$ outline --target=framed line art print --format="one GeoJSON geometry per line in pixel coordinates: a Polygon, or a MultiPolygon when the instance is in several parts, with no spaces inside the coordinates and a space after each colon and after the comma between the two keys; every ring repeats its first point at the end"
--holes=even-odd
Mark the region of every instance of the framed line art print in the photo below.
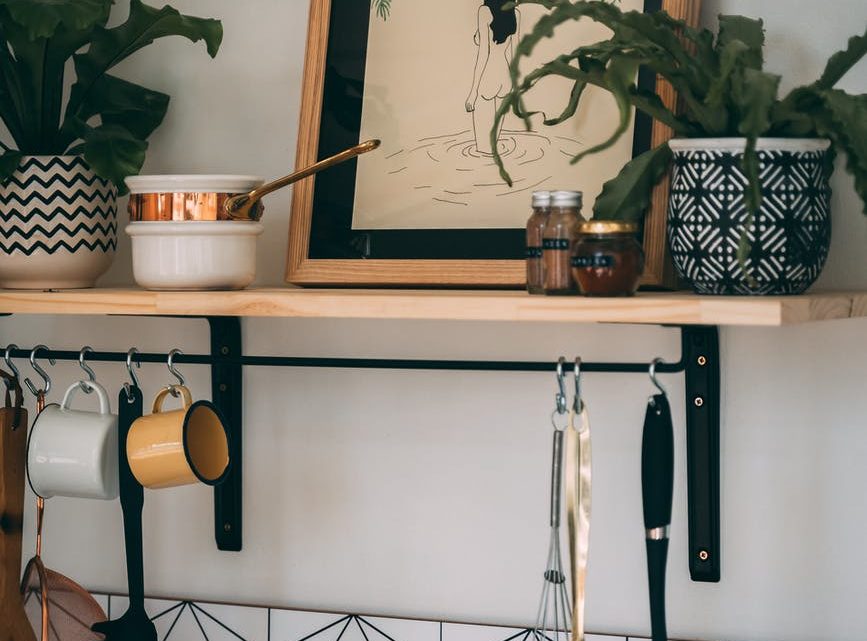
{"type": "MultiPolygon", "coordinates": [[[[535,124],[530,132],[511,114],[499,134],[498,148],[515,183],[511,188],[502,180],[490,152],[489,134],[498,102],[511,88],[508,71],[513,49],[546,10],[540,4],[518,4],[511,18],[487,24],[485,5],[500,6],[502,0],[390,0],[311,0],[296,167],[306,166],[371,138],[381,139],[381,148],[296,184],[293,198],[286,280],[297,285],[340,286],[522,288],[525,282],[524,237],[532,190],[541,189],[575,189],[584,192],[584,214],[588,215],[604,182],[614,177],[631,157],[672,136],[667,128],[639,115],[632,124],[632,132],[611,149],[572,166],[568,160],[578,152],[607,138],[617,125],[618,111],[611,95],[590,86],[576,117],[553,128],[535,124]]],[[[676,284],[667,256],[665,230],[668,185],[665,180],[655,190],[651,209],[645,218],[642,240],[647,258],[644,286],[666,287],[676,284]]],[[[607,29],[589,20],[562,25],[551,39],[542,42],[527,63],[529,69],[575,47],[576,42],[594,42],[607,37],[607,29]]],[[[539,83],[527,100],[528,109],[557,114],[568,99],[571,83],[555,77],[539,83]]],[[[619,0],[621,8],[648,11],[665,10],[674,17],[697,23],[699,0],[619,0]]],[[[642,73],[638,84],[659,90],[669,104],[675,104],[677,96],[651,73],[642,73]]]]}

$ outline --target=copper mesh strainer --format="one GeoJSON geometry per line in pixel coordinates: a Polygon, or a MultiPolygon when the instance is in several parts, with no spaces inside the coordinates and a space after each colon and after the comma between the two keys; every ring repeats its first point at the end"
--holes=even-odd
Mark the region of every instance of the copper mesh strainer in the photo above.
{"type": "MultiPolygon", "coordinates": [[[[95,641],[104,637],[91,631],[91,625],[107,620],[105,613],[89,592],[67,577],[44,567],[41,559],[44,512],[44,499],[37,497],[37,534],[35,555],[27,564],[21,586],[26,611],[38,641],[95,641]]],[[[45,405],[44,391],[37,396],[37,412],[41,412],[45,405]]]]}

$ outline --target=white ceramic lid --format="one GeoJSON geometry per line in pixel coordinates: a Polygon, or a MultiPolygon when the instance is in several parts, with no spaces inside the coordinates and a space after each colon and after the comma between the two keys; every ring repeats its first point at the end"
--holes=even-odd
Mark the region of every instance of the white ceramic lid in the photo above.
{"type": "Polygon", "coordinates": [[[261,177],[245,175],[144,175],[126,178],[126,183],[132,194],[173,193],[243,193],[248,192],[262,185],[264,181],[261,177]]]}

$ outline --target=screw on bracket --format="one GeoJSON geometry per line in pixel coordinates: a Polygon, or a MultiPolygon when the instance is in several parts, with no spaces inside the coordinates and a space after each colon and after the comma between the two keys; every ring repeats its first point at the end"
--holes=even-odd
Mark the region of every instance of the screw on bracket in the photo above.
{"type": "Polygon", "coordinates": [[[703,407],[704,403],[704,399],[700,396],[697,396],[694,400],[694,402],[695,406],[699,408],[703,407]]]}
{"type": "Polygon", "coordinates": [[[698,557],[701,561],[706,562],[709,560],[710,556],[708,551],[706,550],[700,550],[698,554],[698,557]]]}
{"type": "Polygon", "coordinates": [[[697,364],[702,367],[706,366],[708,362],[708,361],[707,357],[702,355],[697,358],[697,364]]]}

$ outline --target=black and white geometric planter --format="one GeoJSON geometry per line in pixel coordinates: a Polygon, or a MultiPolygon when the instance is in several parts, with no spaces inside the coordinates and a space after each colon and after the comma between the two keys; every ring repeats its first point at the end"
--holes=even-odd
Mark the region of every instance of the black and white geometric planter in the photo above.
{"type": "Polygon", "coordinates": [[[98,277],[106,271],[112,263],[117,244],[117,190],[111,183],[96,176],[81,156],[25,156],[11,178],[0,183],[0,287],[19,289],[60,289],[92,287],[98,277]]]}
{"type": "Polygon", "coordinates": [[[674,155],[668,216],[668,242],[675,265],[680,274],[698,293],[722,295],[791,295],[803,293],[820,275],[828,255],[831,231],[829,178],[831,170],[827,161],[828,141],[816,139],[759,139],[758,144],[762,204],[749,234],[752,247],[746,267],[754,282],[747,279],[737,258],[740,237],[748,216],[744,201],[744,189],[748,183],[741,167],[746,140],[742,138],[673,140],[669,142],[674,155]]]}

